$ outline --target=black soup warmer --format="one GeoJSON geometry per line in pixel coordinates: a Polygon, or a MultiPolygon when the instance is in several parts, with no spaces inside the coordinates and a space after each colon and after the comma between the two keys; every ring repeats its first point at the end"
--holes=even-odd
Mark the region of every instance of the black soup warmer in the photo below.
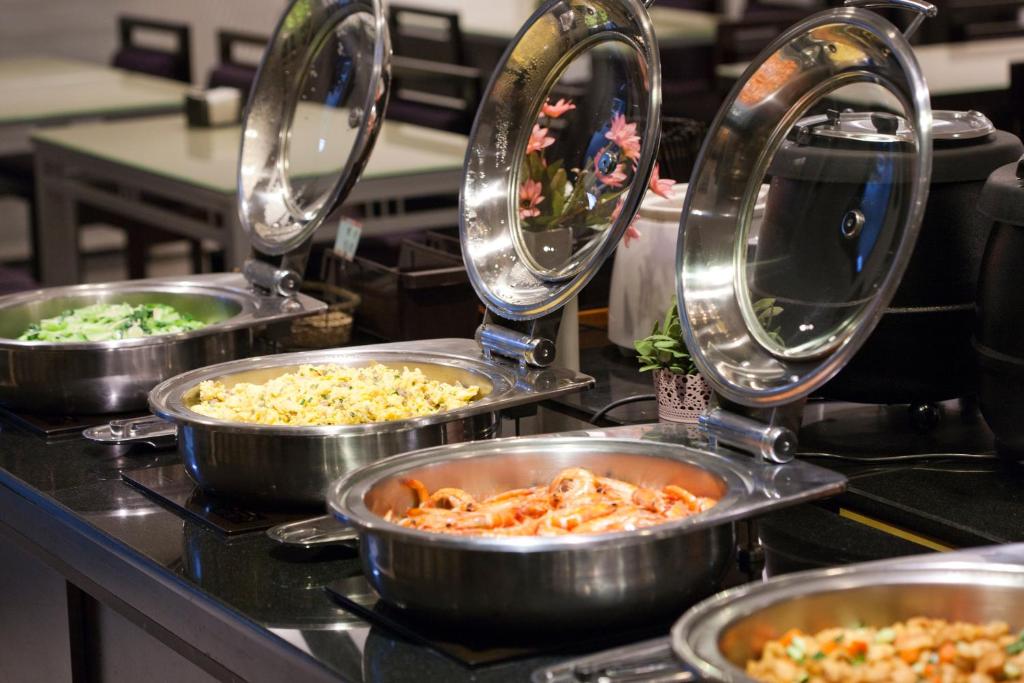
{"type": "Polygon", "coordinates": [[[995,435],[999,453],[1019,458],[1024,457],[1024,179],[1024,160],[1004,166],[992,173],[981,196],[980,212],[986,219],[994,222],[982,263],[977,300],[977,326],[974,340],[979,369],[979,401],[982,414],[995,435]]]}
{"type": "MultiPolygon", "coordinates": [[[[870,338],[843,369],[816,393],[827,398],[869,403],[924,404],[973,394],[975,381],[970,352],[977,276],[991,221],[977,214],[978,198],[991,171],[1019,157],[1024,150],[1018,137],[995,129],[989,120],[978,112],[933,111],[933,167],[930,189],[919,238],[898,290],[870,338]]],[[[868,169],[882,150],[895,155],[908,143],[910,132],[903,118],[888,112],[831,111],[799,121],[767,170],[771,187],[761,232],[761,265],[753,277],[758,296],[770,298],[782,308],[802,306],[800,292],[825,291],[863,265],[860,244],[869,230],[886,228],[872,225],[886,215],[875,206],[892,200],[876,195],[893,189],[892,184],[879,183],[878,193],[865,186],[864,177],[878,177],[881,171],[868,169]],[[820,220],[824,216],[840,216],[833,229],[813,231],[799,225],[803,222],[820,220]],[[777,260],[764,252],[769,244],[780,248],[777,260]]]]}

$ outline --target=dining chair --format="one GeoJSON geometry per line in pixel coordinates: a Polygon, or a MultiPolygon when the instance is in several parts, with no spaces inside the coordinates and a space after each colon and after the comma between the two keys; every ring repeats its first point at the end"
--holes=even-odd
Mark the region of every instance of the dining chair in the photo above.
{"type": "MultiPolygon", "coordinates": [[[[33,155],[29,153],[8,155],[0,155],[0,197],[16,197],[26,204],[30,242],[29,271],[32,277],[38,279],[40,274],[38,241],[39,237],[35,196],[34,167],[33,155]]],[[[13,291],[0,285],[0,291],[13,291]]]]}
{"type": "Polygon", "coordinates": [[[392,62],[393,72],[392,93],[387,112],[387,118],[454,132],[469,133],[480,98],[482,73],[467,62],[464,42],[457,14],[392,5],[388,17],[394,55],[392,62]]]}
{"type": "Polygon", "coordinates": [[[191,83],[191,58],[190,27],[185,24],[121,15],[118,20],[120,44],[112,59],[112,65],[119,68],[180,81],[187,83],[191,83]],[[141,36],[160,37],[161,41],[169,40],[175,44],[174,48],[152,45],[145,45],[139,42],[141,36]]]}
{"type": "Polygon", "coordinates": [[[1024,35],[1024,28],[1020,20],[1020,13],[1024,7],[1024,3],[1019,0],[947,0],[937,4],[939,8],[938,16],[923,23],[920,33],[920,43],[960,42],[983,39],[1008,37],[1024,35]]]}
{"type": "Polygon", "coordinates": [[[1024,63],[1012,63],[1010,67],[1009,109],[1012,113],[1013,120],[1008,131],[1013,133],[1019,137],[1024,135],[1024,63]]]}
{"type": "Polygon", "coordinates": [[[764,48],[783,32],[809,14],[809,10],[793,9],[762,9],[754,13],[748,14],[739,19],[722,21],[717,25],[714,64],[727,64],[752,60],[764,48]]]}
{"type": "Polygon", "coordinates": [[[259,58],[247,59],[238,52],[247,49],[251,52],[262,52],[269,40],[267,36],[244,33],[222,29],[217,32],[219,63],[210,70],[207,84],[209,88],[226,86],[236,88],[247,96],[255,79],[259,64],[259,58]]]}
{"type": "MultiPolygon", "coordinates": [[[[191,31],[187,24],[122,15],[118,19],[120,44],[112,59],[112,65],[119,68],[187,83],[191,83],[191,31]],[[167,47],[167,43],[173,43],[173,47],[167,47]]],[[[104,223],[123,229],[127,236],[126,258],[129,278],[134,279],[146,276],[148,251],[150,246],[161,243],[180,240],[181,238],[149,225],[115,215],[99,207],[82,205],[79,212],[79,224],[104,223]]],[[[189,240],[193,270],[201,270],[203,262],[202,244],[196,240],[189,240]]]]}

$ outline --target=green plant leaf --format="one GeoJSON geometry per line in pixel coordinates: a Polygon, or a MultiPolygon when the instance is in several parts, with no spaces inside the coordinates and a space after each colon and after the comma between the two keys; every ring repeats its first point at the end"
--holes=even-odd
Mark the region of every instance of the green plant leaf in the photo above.
{"type": "Polygon", "coordinates": [[[651,355],[653,351],[654,346],[653,342],[646,340],[639,340],[634,344],[635,348],[639,354],[644,355],[651,355]]]}
{"type": "Polygon", "coordinates": [[[565,207],[565,188],[567,180],[565,170],[559,169],[554,175],[551,180],[548,187],[548,196],[551,206],[551,213],[553,217],[557,217],[561,215],[565,207]]]}
{"type": "Polygon", "coordinates": [[[542,153],[538,152],[526,155],[526,160],[530,179],[536,181],[544,183],[545,177],[545,167],[543,163],[542,153]]]}
{"type": "MultiPolygon", "coordinates": [[[[557,175],[559,171],[562,171],[564,178],[563,161],[564,160],[560,159],[549,164],[546,169],[546,174],[548,179],[551,180],[557,175]]],[[[564,182],[563,184],[563,194],[564,192],[564,182]]]]}

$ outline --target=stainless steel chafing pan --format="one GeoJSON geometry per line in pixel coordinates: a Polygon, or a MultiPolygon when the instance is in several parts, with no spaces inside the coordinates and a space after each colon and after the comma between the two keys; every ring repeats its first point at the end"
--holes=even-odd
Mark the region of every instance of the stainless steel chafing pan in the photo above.
{"type": "Polygon", "coordinates": [[[1024,546],[987,553],[974,551],[943,556],[927,556],[857,565],[839,569],[804,572],[722,593],[694,607],[672,629],[672,649],[682,662],[704,681],[755,683],[744,671],[745,661],[758,655],[768,640],[780,637],[791,627],[811,632],[860,621],[880,626],[918,616],[982,623],[999,619],[1019,628],[1024,622],[1024,546]]]}
{"type": "Polygon", "coordinates": [[[572,683],[600,680],[610,683],[645,680],[666,682],[711,681],[719,683],[756,683],[744,672],[746,660],[759,654],[766,640],[780,637],[792,627],[809,632],[859,622],[883,625],[917,616],[982,623],[998,619],[1019,627],[1024,621],[1024,543],[852,565],[842,568],[801,572],[723,592],[692,607],[674,626],[670,637],[618,648],[537,671],[531,679],[536,683],[572,683]]]}
{"type": "Polygon", "coordinates": [[[733,522],[761,512],[842,491],[844,477],[808,464],[771,465],[728,451],[713,451],[685,429],[665,425],[642,430],[643,439],[616,437],[615,429],[590,436],[538,437],[496,440],[436,448],[399,456],[362,469],[332,484],[327,501],[334,514],[358,531],[365,574],[385,602],[434,619],[496,627],[574,627],[589,624],[611,625],[669,614],[714,591],[732,559],[736,541],[733,522]],[[458,486],[478,496],[550,481],[562,469],[576,466],[645,486],[682,485],[698,494],[719,497],[718,505],[703,514],[632,532],[552,537],[466,537],[424,532],[385,521],[382,515],[391,510],[401,514],[415,502],[403,479],[418,478],[429,488],[458,486]]]}
{"type": "Polygon", "coordinates": [[[144,409],[150,388],[167,378],[202,365],[236,359],[269,348],[259,342],[271,339],[273,326],[323,308],[324,304],[305,296],[270,296],[259,293],[240,275],[192,276],[184,279],[164,278],[43,289],[0,297],[0,404],[11,409],[42,413],[67,414],[110,413],[144,409]],[[208,324],[204,328],[186,333],[101,342],[50,343],[16,340],[30,324],[68,309],[99,303],[165,303],[208,324]]]}
{"type": "Polygon", "coordinates": [[[157,386],[150,395],[150,408],[157,416],[177,425],[177,443],[188,473],[205,491],[258,503],[281,505],[321,505],[329,483],[353,469],[399,453],[443,444],[495,437],[500,427],[498,411],[583,389],[594,382],[588,377],[565,369],[526,369],[512,363],[484,360],[478,347],[472,340],[450,339],[377,345],[253,358],[216,365],[179,375],[157,386]],[[237,382],[263,382],[307,364],[331,364],[362,366],[377,363],[398,367],[420,368],[429,378],[481,387],[481,397],[463,408],[411,419],[355,425],[321,426],[266,425],[215,420],[189,409],[198,399],[198,386],[202,381],[216,379],[231,385],[237,382]]]}

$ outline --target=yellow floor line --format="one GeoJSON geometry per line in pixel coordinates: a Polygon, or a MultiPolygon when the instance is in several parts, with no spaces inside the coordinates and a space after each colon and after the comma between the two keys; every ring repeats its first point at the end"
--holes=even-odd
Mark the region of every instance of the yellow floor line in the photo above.
{"type": "Polygon", "coordinates": [[[955,549],[905,530],[851,511],[840,507],[839,516],[873,528],[932,550],[947,552],[955,549]]]}

